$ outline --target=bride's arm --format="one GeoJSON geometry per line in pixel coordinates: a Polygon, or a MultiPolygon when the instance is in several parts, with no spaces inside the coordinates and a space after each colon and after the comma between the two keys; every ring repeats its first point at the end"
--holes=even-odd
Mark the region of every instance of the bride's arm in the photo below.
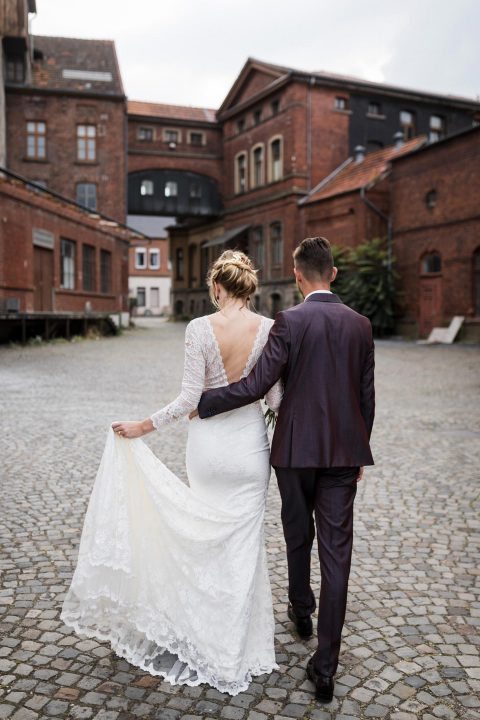
{"type": "Polygon", "coordinates": [[[192,322],[187,325],[185,337],[185,355],[184,370],[181,391],[177,398],[145,420],[136,422],[120,422],[112,423],[112,428],[119,434],[128,438],[139,437],[172,422],[186,416],[191,412],[196,409],[204,388],[205,378],[205,362],[201,343],[197,335],[195,324],[192,322]]]}

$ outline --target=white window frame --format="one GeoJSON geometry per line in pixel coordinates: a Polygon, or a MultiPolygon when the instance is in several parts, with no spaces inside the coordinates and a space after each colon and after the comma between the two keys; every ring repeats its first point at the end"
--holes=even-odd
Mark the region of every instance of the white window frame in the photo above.
{"type": "Polygon", "coordinates": [[[141,270],[147,269],[147,249],[144,247],[136,247],[135,250],[135,268],[141,270]],[[143,264],[138,263],[138,254],[143,251],[145,260],[143,264]]]}
{"type": "Polygon", "coordinates": [[[164,127],[162,130],[162,137],[164,142],[168,143],[172,142],[176,142],[178,144],[182,142],[182,132],[178,128],[172,127],[164,127]],[[173,132],[177,133],[177,140],[175,141],[167,139],[167,133],[169,132],[173,132]]]}
{"type": "Polygon", "coordinates": [[[283,179],[284,175],[284,144],[283,137],[280,133],[270,138],[268,144],[268,183],[277,182],[283,179]],[[278,178],[274,178],[273,157],[272,145],[277,141],[280,141],[280,165],[281,163],[280,175],[278,178]]]}
{"type": "Polygon", "coordinates": [[[141,180],[140,187],[140,195],[143,197],[153,197],[154,195],[155,189],[155,185],[153,180],[146,178],[145,178],[141,180]],[[146,183],[152,184],[151,185],[151,192],[142,192],[143,188],[146,183]]]}
{"type": "Polygon", "coordinates": [[[160,249],[158,248],[150,248],[149,251],[149,268],[153,270],[159,270],[161,266],[161,256],[160,249]],[[152,257],[157,256],[157,261],[155,265],[152,261],[152,257]]]}

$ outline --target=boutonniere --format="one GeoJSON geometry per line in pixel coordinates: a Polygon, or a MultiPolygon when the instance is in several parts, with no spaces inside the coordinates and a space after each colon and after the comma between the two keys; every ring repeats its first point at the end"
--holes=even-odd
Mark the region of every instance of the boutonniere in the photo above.
{"type": "Polygon", "coordinates": [[[267,429],[271,427],[273,429],[275,428],[276,420],[277,420],[277,416],[276,414],[272,409],[268,408],[264,414],[266,422],[267,429]]]}

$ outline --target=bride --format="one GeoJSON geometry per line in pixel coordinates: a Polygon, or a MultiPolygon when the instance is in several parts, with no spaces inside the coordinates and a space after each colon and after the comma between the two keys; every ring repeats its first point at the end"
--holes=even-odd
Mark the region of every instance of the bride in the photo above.
{"type": "MultiPolygon", "coordinates": [[[[272,602],[264,542],[264,514],[270,471],[268,441],[263,413],[259,402],[202,421],[194,413],[203,390],[229,384],[247,375],[255,364],[265,344],[273,321],[250,311],[248,301],[257,288],[256,272],[247,256],[237,251],[225,251],[210,268],[208,279],[211,299],[219,312],[190,321],[186,329],[184,374],[180,396],[144,421],[112,423],[87,510],[75,573],[63,604],[61,619],[79,634],[109,642],[115,653],[151,674],[161,676],[173,684],[197,685],[203,682],[232,695],[245,690],[253,677],[276,669],[272,602]],[[139,437],[189,415],[190,419],[186,456],[189,487],[164,466],[139,437]]],[[[277,411],[282,391],[277,383],[265,396],[268,406],[277,411]]]]}

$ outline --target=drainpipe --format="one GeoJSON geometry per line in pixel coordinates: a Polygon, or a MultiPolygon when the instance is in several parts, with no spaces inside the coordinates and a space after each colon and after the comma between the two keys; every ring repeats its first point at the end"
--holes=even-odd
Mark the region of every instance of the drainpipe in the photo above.
{"type": "Polygon", "coordinates": [[[312,108],[311,89],[315,84],[315,78],[311,77],[309,82],[307,96],[307,157],[308,179],[308,190],[310,191],[312,184],[311,170],[312,158],[312,108]]]}

